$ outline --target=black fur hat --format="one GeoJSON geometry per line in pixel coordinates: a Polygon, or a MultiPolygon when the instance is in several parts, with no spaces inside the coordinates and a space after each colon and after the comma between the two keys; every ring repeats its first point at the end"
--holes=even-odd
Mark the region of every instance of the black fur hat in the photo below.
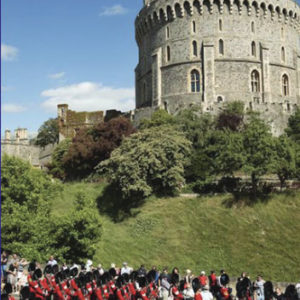
{"type": "Polygon", "coordinates": [[[85,283],[91,283],[93,280],[93,273],[91,272],[87,272],[85,275],[85,283]]]}
{"type": "Polygon", "coordinates": [[[56,264],[52,266],[52,270],[53,274],[55,274],[59,272],[59,268],[57,264],[56,264]]]}
{"type": "Polygon", "coordinates": [[[195,293],[200,289],[201,285],[199,280],[197,277],[193,279],[192,284],[193,289],[195,293]]]}
{"type": "Polygon", "coordinates": [[[137,281],[140,287],[142,287],[142,288],[146,286],[147,282],[146,277],[142,276],[141,276],[137,278],[137,281]]]}
{"type": "Polygon", "coordinates": [[[109,273],[112,278],[114,278],[116,276],[116,272],[115,268],[111,268],[110,270],[109,268],[109,273]]]}
{"type": "Polygon", "coordinates": [[[110,274],[107,272],[105,272],[101,277],[102,284],[106,284],[110,279],[110,274]]]}
{"type": "Polygon", "coordinates": [[[138,272],[137,271],[133,271],[129,276],[129,277],[131,281],[135,281],[136,280],[138,276],[138,272]]]}
{"type": "Polygon", "coordinates": [[[36,268],[36,264],[33,260],[31,263],[30,261],[28,268],[28,272],[34,272],[36,268]]]}
{"type": "Polygon", "coordinates": [[[70,277],[74,278],[75,277],[77,276],[78,272],[78,268],[76,267],[74,267],[70,269],[70,277]]]}
{"type": "Polygon", "coordinates": [[[30,291],[29,286],[24,286],[21,290],[20,292],[22,299],[23,300],[29,299],[30,295],[30,291]]]}
{"type": "Polygon", "coordinates": [[[42,277],[42,273],[41,268],[40,270],[39,268],[35,270],[33,276],[34,279],[37,280],[41,278],[42,277]]]}
{"type": "Polygon", "coordinates": [[[9,295],[10,294],[13,292],[12,285],[10,283],[6,283],[4,287],[5,294],[9,295]]]}
{"type": "Polygon", "coordinates": [[[44,275],[48,274],[52,274],[53,273],[52,266],[50,265],[46,265],[44,269],[44,275]]]}
{"type": "Polygon", "coordinates": [[[179,275],[177,273],[173,273],[175,274],[172,274],[171,281],[172,284],[177,284],[179,281],[179,275]]]}
{"type": "Polygon", "coordinates": [[[147,280],[150,282],[154,281],[156,278],[156,271],[154,270],[150,270],[147,274],[147,280]]]}

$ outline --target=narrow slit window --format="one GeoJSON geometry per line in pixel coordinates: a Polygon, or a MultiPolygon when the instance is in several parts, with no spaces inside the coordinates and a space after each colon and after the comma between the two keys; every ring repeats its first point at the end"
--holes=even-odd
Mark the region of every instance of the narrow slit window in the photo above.
{"type": "Polygon", "coordinates": [[[224,42],[221,38],[219,41],[219,53],[220,55],[224,55],[224,42]]]}
{"type": "Polygon", "coordinates": [[[253,70],[255,71],[252,71],[251,76],[251,91],[255,93],[260,92],[260,83],[259,74],[257,70],[253,70]]]}
{"type": "Polygon", "coordinates": [[[222,31],[223,29],[223,25],[222,27],[223,23],[222,25],[222,21],[223,20],[219,19],[219,31],[222,31]]]}
{"type": "Polygon", "coordinates": [[[281,61],[284,62],[285,62],[285,49],[283,46],[281,49],[281,61]]]}
{"type": "Polygon", "coordinates": [[[251,52],[252,56],[256,57],[256,43],[253,41],[251,44],[251,52]]]}
{"type": "Polygon", "coordinates": [[[195,56],[196,58],[197,54],[197,42],[195,41],[193,41],[192,46],[193,56],[195,56]]]}
{"type": "Polygon", "coordinates": [[[193,33],[196,33],[196,23],[194,20],[192,23],[192,29],[193,33]]]}
{"type": "Polygon", "coordinates": [[[171,57],[171,53],[170,48],[171,47],[167,46],[167,61],[170,61],[171,57]]]}
{"type": "Polygon", "coordinates": [[[285,73],[282,77],[282,86],[283,96],[288,96],[289,94],[289,79],[287,75],[285,73]]]}

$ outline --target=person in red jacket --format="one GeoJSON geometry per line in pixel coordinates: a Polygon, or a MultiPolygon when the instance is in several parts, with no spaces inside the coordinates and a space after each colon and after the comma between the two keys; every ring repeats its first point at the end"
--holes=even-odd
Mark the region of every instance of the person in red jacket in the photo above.
{"type": "Polygon", "coordinates": [[[172,274],[171,283],[172,281],[171,293],[174,299],[175,300],[183,300],[184,298],[184,296],[179,292],[178,287],[179,279],[179,275],[174,273],[172,274]]]}
{"type": "Polygon", "coordinates": [[[208,282],[207,283],[208,279],[206,275],[205,276],[205,271],[201,271],[199,278],[198,276],[201,286],[202,287],[206,286],[208,282]]]}
{"type": "Polygon", "coordinates": [[[212,270],[210,273],[209,278],[209,282],[210,290],[214,297],[215,297],[218,292],[219,288],[218,290],[217,279],[217,275],[216,277],[215,271],[212,270]]]}

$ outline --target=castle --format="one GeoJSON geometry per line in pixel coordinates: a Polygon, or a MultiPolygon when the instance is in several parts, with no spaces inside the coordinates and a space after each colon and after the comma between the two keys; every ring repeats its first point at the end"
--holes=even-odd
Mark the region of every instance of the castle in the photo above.
{"type": "Polygon", "coordinates": [[[300,105],[300,48],[299,43],[300,9],[297,3],[290,0],[144,0],[144,6],[135,20],[135,31],[139,52],[139,61],[135,70],[136,78],[136,108],[135,119],[148,118],[155,109],[163,108],[173,114],[182,108],[194,104],[201,104],[202,110],[216,114],[225,102],[238,100],[243,101],[247,109],[260,111],[269,123],[275,136],[281,134],[289,116],[300,105]]]}

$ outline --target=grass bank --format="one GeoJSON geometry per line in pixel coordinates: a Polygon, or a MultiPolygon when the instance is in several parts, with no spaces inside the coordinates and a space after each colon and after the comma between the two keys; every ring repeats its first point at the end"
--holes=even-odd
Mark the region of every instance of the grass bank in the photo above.
{"type": "MultiPolygon", "coordinates": [[[[300,192],[290,194],[275,194],[263,202],[258,202],[250,206],[234,202],[231,195],[205,196],[193,199],[177,197],[173,198],[151,198],[135,211],[135,216],[118,223],[114,222],[100,210],[103,222],[103,235],[93,259],[95,264],[100,262],[107,268],[112,261],[119,265],[124,261],[128,261],[134,268],[143,262],[148,268],[152,265],[172,267],[176,266],[182,270],[190,267],[197,275],[202,269],[208,272],[212,269],[219,270],[223,268],[234,276],[238,276],[244,270],[250,273],[252,279],[259,273],[263,273],[265,278],[277,281],[298,281],[300,272],[300,192]]],[[[61,197],[53,201],[53,213],[60,217],[71,207],[77,192],[82,190],[96,201],[103,191],[104,185],[81,183],[69,183],[64,185],[61,197]]]]}

